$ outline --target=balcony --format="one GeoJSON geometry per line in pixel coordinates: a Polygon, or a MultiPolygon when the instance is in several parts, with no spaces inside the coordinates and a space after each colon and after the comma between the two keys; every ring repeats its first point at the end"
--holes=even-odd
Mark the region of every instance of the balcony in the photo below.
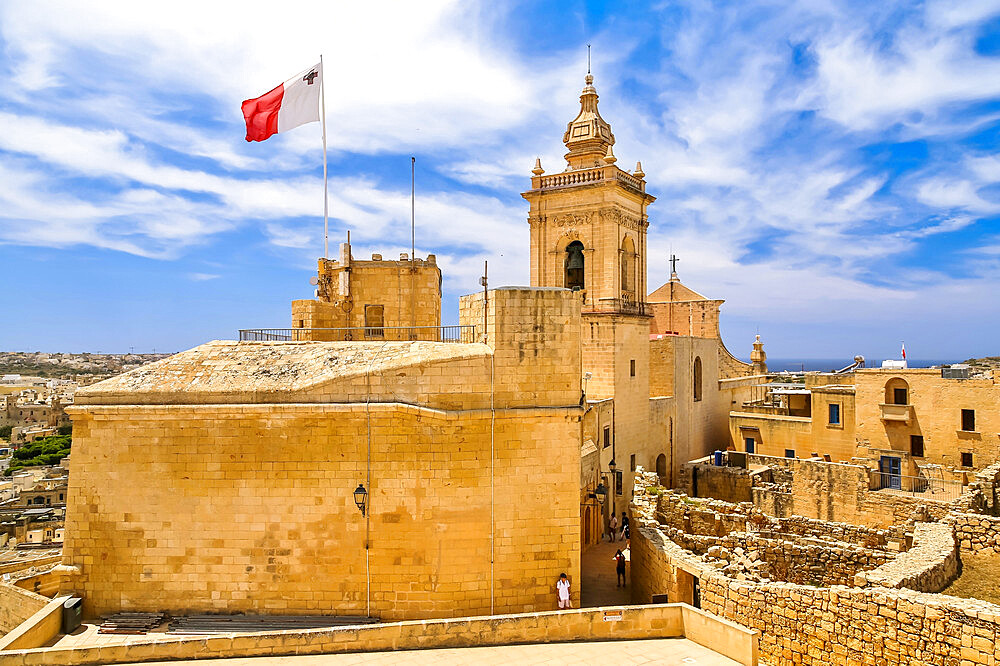
{"type": "Polygon", "coordinates": [[[912,417],[912,406],[904,404],[880,404],[881,416],[881,420],[888,422],[892,422],[909,423],[912,417]]]}

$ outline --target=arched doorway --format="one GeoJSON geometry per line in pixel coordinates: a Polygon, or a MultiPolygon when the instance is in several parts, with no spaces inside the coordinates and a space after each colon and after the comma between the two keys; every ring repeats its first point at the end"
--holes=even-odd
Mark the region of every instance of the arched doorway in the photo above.
{"type": "Polygon", "coordinates": [[[592,508],[588,505],[585,510],[585,515],[583,529],[583,533],[584,537],[583,542],[586,545],[590,545],[592,541],[592,508]]]}
{"type": "Polygon", "coordinates": [[[660,484],[664,486],[666,485],[667,468],[666,463],[666,455],[662,453],[657,456],[655,465],[660,484]]]}

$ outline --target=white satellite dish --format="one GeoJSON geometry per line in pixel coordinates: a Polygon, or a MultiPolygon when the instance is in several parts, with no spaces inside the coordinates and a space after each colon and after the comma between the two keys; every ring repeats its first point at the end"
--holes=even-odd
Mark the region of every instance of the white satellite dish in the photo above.
{"type": "Polygon", "coordinates": [[[309,281],[310,284],[314,286],[318,285],[319,280],[317,276],[312,276],[309,281]]]}

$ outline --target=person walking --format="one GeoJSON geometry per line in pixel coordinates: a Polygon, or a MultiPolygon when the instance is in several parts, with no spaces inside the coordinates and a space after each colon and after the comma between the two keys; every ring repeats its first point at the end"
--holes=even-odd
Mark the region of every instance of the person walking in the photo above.
{"type": "Polygon", "coordinates": [[[610,528],[610,536],[609,541],[613,542],[616,541],[618,524],[617,517],[612,513],[609,524],[610,528]]]}
{"type": "Polygon", "coordinates": [[[629,521],[628,517],[625,512],[622,512],[621,523],[621,540],[628,540],[630,536],[629,531],[629,521]]]}
{"type": "Polygon", "coordinates": [[[616,581],[616,587],[625,587],[626,583],[626,559],[621,549],[618,549],[614,557],[616,564],[616,572],[617,576],[616,581]]]}
{"type": "Polygon", "coordinates": [[[570,583],[566,574],[562,572],[556,584],[558,607],[560,609],[567,609],[571,608],[570,593],[570,583]]]}

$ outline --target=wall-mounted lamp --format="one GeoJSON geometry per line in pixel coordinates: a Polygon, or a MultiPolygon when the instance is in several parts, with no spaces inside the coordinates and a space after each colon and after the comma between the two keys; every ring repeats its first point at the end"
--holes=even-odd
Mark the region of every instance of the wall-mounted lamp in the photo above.
{"type": "Polygon", "coordinates": [[[354,492],[354,501],[364,517],[366,515],[366,511],[368,492],[363,485],[359,483],[359,485],[354,492]]]}
{"type": "Polygon", "coordinates": [[[603,505],[607,497],[607,490],[603,483],[599,483],[593,492],[588,496],[597,500],[598,504],[603,505]]]}

